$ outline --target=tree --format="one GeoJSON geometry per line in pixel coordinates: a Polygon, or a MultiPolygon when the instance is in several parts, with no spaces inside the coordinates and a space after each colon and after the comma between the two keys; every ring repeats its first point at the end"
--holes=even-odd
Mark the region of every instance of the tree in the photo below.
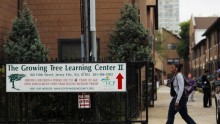
{"type": "Polygon", "coordinates": [[[11,83],[12,81],[12,88],[15,89],[20,90],[16,88],[15,87],[14,82],[17,81],[19,81],[24,77],[26,76],[23,74],[11,74],[9,77],[11,83]]]}
{"type": "Polygon", "coordinates": [[[138,10],[136,5],[132,5],[131,3],[126,3],[124,7],[121,10],[121,16],[117,22],[116,23],[115,27],[110,35],[109,53],[111,57],[115,60],[129,61],[134,60],[151,60],[150,53],[151,55],[152,47],[151,42],[147,39],[149,39],[148,32],[139,21],[138,10]]]}
{"type": "MultiPolygon", "coordinates": [[[[20,16],[15,18],[12,25],[12,29],[8,36],[4,45],[4,50],[8,61],[11,62],[43,62],[47,60],[47,58],[49,50],[42,44],[34,21],[30,11],[27,7],[27,6],[26,2],[24,2],[22,11],[20,14],[20,16]]],[[[18,102],[18,103],[22,102],[25,106],[26,107],[20,108],[22,114],[21,113],[20,115],[19,108],[15,107],[13,112],[11,111],[7,114],[15,113],[19,116],[23,118],[28,117],[21,114],[28,115],[28,114],[33,113],[33,116],[37,114],[30,110],[28,110],[27,103],[34,109],[38,109],[36,107],[39,103],[43,106],[45,106],[44,101],[40,101],[40,99],[37,99],[39,95],[29,96],[33,99],[29,101],[28,100],[28,95],[30,94],[20,94],[20,99],[15,99],[11,98],[8,102],[8,104],[14,103],[18,102]],[[37,102],[33,101],[36,100],[37,102]]],[[[8,77],[9,78],[11,83],[12,83],[12,88],[19,90],[20,89],[15,88],[15,81],[18,81],[22,79],[25,75],[21,74],[13,74],[8,77]]],[[[49,96],[44,94],[45,98],[49,96]]],[[[41,109],[41,110],[43,114],[43,109],[41,109]]]]}
{"type": "Polygon", "coordinates": [[[48,54],[49,50],[45,48],[45,47],[41,42],[40,38],[38,34],[36,26],[30,11],[27,7],[27,5],[25,1],[23,8],[23,10],[19,18],[17,16],[13,22],[12,29],[8,36],[6,44],[5,43],[4,48],[8,61],[13,62],[39,62],[46,61],[47,59],[48,54]]]}
{"type": "Polygon", "coordinates": [[[177,45],[177,51],[180,57],[184,59],[184,60],[188,60],[189,58],[189,28],[190,22],[188,21],[184,22],[183,21],[180,25],[181,30],[179,34],[182,39],[182,41],[180,41],[177,45]]]}
{"type": "Polygon", "coordinates": [[[167,40],[168,40],[169,36],[164,33],[162,33],[162,29],[160,30],[155,31],[155,50],[157,53],[159,57],[166,57],[167,56],[167,52],[168,48],[167,50],[167,44],[163,42],[167,40]]]}

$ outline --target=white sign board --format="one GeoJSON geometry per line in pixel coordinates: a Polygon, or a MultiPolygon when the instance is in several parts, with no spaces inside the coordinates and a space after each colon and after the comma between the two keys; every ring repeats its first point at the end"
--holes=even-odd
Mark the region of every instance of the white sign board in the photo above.
{"type": "Polygon", "coordinates": [[[49,63],[45,64],[6,64],[6,92],[126,92],[126,63],[70,63],[60,64],[49,63]]]}
{"type": "Polygon", "coordinates": [[[90,99],[90,95],[88,94],[80,94],[82,95],[78,95],[78,108],[82,108],[80,109],[87,108],[91,108],[90,99]]]}

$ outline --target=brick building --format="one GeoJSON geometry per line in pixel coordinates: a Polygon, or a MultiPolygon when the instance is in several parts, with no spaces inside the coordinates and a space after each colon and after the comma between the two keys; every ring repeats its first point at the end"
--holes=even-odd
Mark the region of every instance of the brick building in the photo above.
{"type": "MultiPolygon", "coordinates": [[[[50,49],[49,58],[64,58],[65,56],[74,57],[80,57],[81,48],[80,45],[81,41],[82,11],[81,12],[82,7],[81,0],[26,0],[28,8],[31,10],[33,16],[36,21],[36,25],[42,42],[46,47],[50,49]]],[[[151,38],[154,40],[154,30],[157,29],[157,0],[96,0],[96,31],[98,42],[98,53],[100,57],[105,57],[108,53],[109,33],[113,30],[115,21],[120,17],[120,10],[124,5],[126,1],[137,4],[139,9],[140,21],[144,26],[145,28],[149,30],[151,38]]],[[[19,11],[22,9],[22,5],[25,0],[0,0],[0,60],[5,59],[3,48],[4,41],[7,35],[10,31],[12,26],[12,21],[15,17],[19,15],[19,11]]],[[[8,113],[4,115],[9,116],[8,121],[11,119],[16,123],[16,120],[23,121],[29,121],[28,114],[31,111],[26,111],[29,106],[25,103],[19,102],[12,102],[15,103],[21,103],[21,107],[20,109],[7,108],[7,110],[12,110],[8,113]],[[22,113],[27,113],[23,116],[27,115],[28,120],[24,119],[22,120],[22,113]],[[21,115],[17,114],[20,110],[21,115]],[[26,108],[22,105],[25,104],[26,108]]],[[[137,104],[139,110],[148,105],[142,103],[140,104],[135,101],[135,104],[129,104],[133,105],[137,104]]],[[[138,79],[142,84],[137,88],[141,90],[144,83],[143,80],[138,79]]],[[[26,100],[18,98],[13,100],[20,101],[24,101],[26,100]]],[[[138,94],[142,94],[139,96],[144,96],[140,90],[138,90],[138,94]]],[[[152,55],[155,55],[154,49],[152,55]]],[[[144,101],[142,98],[138,101],[144,101]]],[[[20,104],[16,104],[16,106],[20,106],[20,104]]],[[[65,118],[65,122],[69,119],[65,118]]],[[[131,97],[136,98],[132,95],[131,97]]],[[[131,114],[133,119],[133,114],[131,114]]],[[[149,115],[144,115],[147,117],[149,115]]],[[[141,69],[144,70],[145,68],[141,69]]],[[[145,77],[146,75],[142,76],[145,77]]]]}
{"type": "Polygon", "coordinates": [[[181,41],[181,38],[177,35],[173,33],[172,32],[167,30],[168,29],[163,28],[162,31],[162,37],[163,41],[162,46],[164,47],[163,54],[163,80],[165,80],[169,79],[173,76],[171,70],[171,65],[174,64],[179,64],[180,62],[180,58],[176,50],[178,42],[181,41]]]}
{"type": "Polygon", "coordinates": [[[218,18],[206,31],[203,35],[204,36],[206,36],[206,41],[204,42],[207,42],[208,46],[206,53],[206,61],[207,65],[206,63],[206,68],[208,68],[211,72],[212,73],[216,73],[216,71],[219,67],[220,69],[220,54],[219,56],[220,50],[219,44],[220,42],[220,18],[218,18]]]}
{"type": "Polygon", "coordinates": [[[217,59],[217,53],[216,48],[217,41],[214,37],[213,33],[209,32],[214,29],[209,29],[210,26],[216,21],[217,17],[192,17],[190,21],[190,32],[189,30],[190,47],[189,51],[190,57],[190,69],[194,76],[195,75],[197,77],[203,74],[205,69],[207,69],[211,71],[211,74],[216,67],[214,67],[213,64],[214,66],[213,61],[214,63],[217,59]],[[209,30],[209,31],[207,30],[208,28],[209,30]]]}
{"type": "Polygon", "coordinates": [[[0,0],[0,28],[0,60],[3,59],[4,55],[3,48],[4,41],[6,37],[6,35],[10,32],[12,24],[12,20],[17,16],[18,12],[18,5],[16,0],[0,0]]]}
{"type": "MultiPolygon", "coordinates": [[[[62,58],[66,56],[75,57],[80,57],[81,27],[82,23],[81,19],[82,17],[81,4],[81,0],[26,0],[28,7],[31,11],[33,16],[36,21],[37,28],[42,42],[46,47],[50,49],[49,58],[62,58]]],[[[115,21],[119,18],[120,14],[120,8],[124,6],[126,0],[96,0],[96,31],[98,42],[98,55],[101,57],[107,56],[108,52],[109,34],[114,26],[115,21]]],[[[0,6],[0,59],[4,59],[3,44],[7,35],[10,31],[12,24],[12,20],[18,15],[18,11],[21,10],[22,6],[24,0],[0,0],[1,3],[0,6]]],[[[157,0],[129,0],[128,2],[136,3],[138,5],[140,16],[140,21],[144,26],[150,30],[152,36],[154,35],[154,31],[157,26],[157,8],[156,4],[157,0]]]]}

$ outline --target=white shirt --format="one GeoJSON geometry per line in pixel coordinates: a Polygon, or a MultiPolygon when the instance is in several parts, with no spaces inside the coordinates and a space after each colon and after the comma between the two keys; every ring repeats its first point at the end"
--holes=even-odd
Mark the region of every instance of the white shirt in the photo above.
{"type": "Polygon", "coordinates": [[[174,89],[177,95],[176,103],[180,103],[179,102],[182,96],[184,89],[184,80],[183,76],[180,72],[178,73],[177,73],[174,79],[173,85],[174,87],[174,89]]]}

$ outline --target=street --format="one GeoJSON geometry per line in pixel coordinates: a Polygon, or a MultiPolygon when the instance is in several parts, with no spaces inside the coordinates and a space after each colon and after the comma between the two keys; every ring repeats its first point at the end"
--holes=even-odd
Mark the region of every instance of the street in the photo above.
{"type": "MultiPolygon", "coordinates": [[[[215,117],[215,102],[213,97],[212,100],[212,107],[210,108],[203,108],[203,94],[196,91],[195,96],[194,94],[195,102],[189,102],[187,103],[188,111],[189,115],[194,119],[197,124],[216,124],[215,117]]],[[[165,86],[160,86],[160,87],[158,90],[158,97],[154,104],[154,107],[149,107],[149,115],[148,124],[164,124],[166,123],[168,108],[171,98],[169,92],[169,87],[165,86]]],[[[176,115],[174,124],[186,124],[184,120],[181,117],[179,113],[176,114],[176,115]]]]}

